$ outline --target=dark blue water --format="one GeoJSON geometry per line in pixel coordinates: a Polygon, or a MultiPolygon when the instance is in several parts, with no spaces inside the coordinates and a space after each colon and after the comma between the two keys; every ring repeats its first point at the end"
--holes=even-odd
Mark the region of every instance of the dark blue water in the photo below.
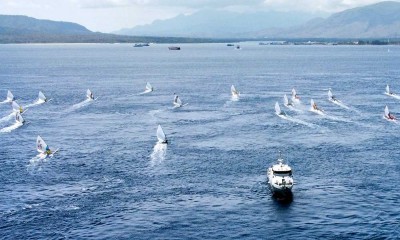
{"type": "MultiPolygon", "coordinates": [[[[32,107],[23,115],[29,123],[10,132],[0,133],[0,239],[272,239],[278,237],[285,239],[396,239],[400,237],[400,191],[400,156],[399,151],[400,125],[384,120],[382,116],[386,104],[394,114],[400,115],[399,100],[383,95],[386,84],[390,84],[394,92],[400,93],[400,47],[388,47],[357,46],[259,46],[255,43],[242,44],[242,50],[234,50],[222,44],[181,45],[182,51],[168,51],[167,45],[155,45],[145,48],[134,48],[130,45],[0,45],[0,101],[5,100],[7,89],[11,90],[22,106],[33,103],[40,89],[53,101],[32,107]],[[294,200],[290,203],[281,203],[272,198],[266,183],[266,170],[277,158],[279,150],[294,169],[294,200]],[[52,147],[62,149],[51,159],[37,161],[35,143],[38,134],[52,147]],[[283,93],[289,94],[294,86],[301,97],[301,111],[292,111],[282,106],[283,93]],[[171,141],[166,149],[155,146],[157,124],[161,125],[171,141]],[[319,116],[307,110],[311,97],[327,113],[326,117],[319,116]],[[346,109],[327,101],[328,88],[351,109],[346,109]],[[293,121],[278,118],[274,112],[274,105],[277,100],[293,121]],[[188,105],[180,109],[172,109],[173,93],[177,93],[188,105]],[[87,104],[81,104],[89,87],[98,100],[87,104]],[[239,101],[231,101],[230,94],[231,83],[242,93],[239,101]],[[146,82],[151,82],[156,91],[145,95],[137,95],[144,90],[146,82]]],[[[1,104],[0,118],[11,114],[10,104],[1,104]]],[[[0,121],[2,129],[14,124],[14,119],[0,121]]]]}

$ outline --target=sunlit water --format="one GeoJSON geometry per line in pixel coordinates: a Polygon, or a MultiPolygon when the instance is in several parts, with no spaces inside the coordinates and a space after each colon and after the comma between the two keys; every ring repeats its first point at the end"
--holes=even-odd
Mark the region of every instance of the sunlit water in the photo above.
{"type": "Polygon", "coordinates": [[[218,44],[181,44],[182,51],[169,51],[166,44],[135,49],[129,44],[43,45],[0,45],[0,101],[5,100],[8,89],[12,91],[21,106],[31,105],[23,116],[29,123],[16,128],[10,103],[0,104],[0,129],[8,128],[0,133],[0,237],[6,239],[119,239],[275,239],[368,239],[400,237],[400,190],[400,161],[399,146],[400,126],[382,118],[385,105],[396,115],[400,115],[400,101],[383,94],[387,83],[394,92],[400,93],[400,47],[392,47],[389,53],[384,46],[259,46],[255,43],[244,43],[240,51],[218,44]],[[293,202],[282,204],[271,197],[266,180],[266,170],[277,158],[280,150],[294,170],[293,202]],[[36,159],[35,141],[38,134],[54,149],[61,148],[52,158],[36,159]],[[292,110],[283,106],[283,94],[289,95],[294,86],[302,100],[292,110]],[[157,144],[156,130],[160,123],[169,139],[168,146],[157,144]],[[329,87],[348,109],[328,101],[327,91],[329,87]],[[311,97],[325,111],[323,116],[309,110],[311,97]],[[177,94],[189,105],[173,109],[173,93],[177,94]],[[288,116],[285,120],[275,114],[274,105],[277,100],[288,116]],[[40,89],[52,102],[33,104],[40,89]],[[230,88],[232,84],[241,92],[239,99],[231,99],[230,88]],[[87,88],[92,90],[97,100],[85,101],[87,88]],[[153,85],[154,91],[142,95],[147,81],[153,85]]]}

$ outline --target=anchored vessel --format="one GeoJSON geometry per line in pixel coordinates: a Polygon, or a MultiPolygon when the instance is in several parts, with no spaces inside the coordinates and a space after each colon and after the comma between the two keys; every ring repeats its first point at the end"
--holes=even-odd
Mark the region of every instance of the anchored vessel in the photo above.
{"type": "Polygon", "coordinates": [[[267,172],[268,182],[270,189],[274,196],[276,196],[279,198],[284,198],[284,199],[293,197],[292,196],[292,188],[294,184],[291,167],[287,164],[283,163],[283,159],[280,155],[277,161],[277,163],[268,168],[267,172]]]}

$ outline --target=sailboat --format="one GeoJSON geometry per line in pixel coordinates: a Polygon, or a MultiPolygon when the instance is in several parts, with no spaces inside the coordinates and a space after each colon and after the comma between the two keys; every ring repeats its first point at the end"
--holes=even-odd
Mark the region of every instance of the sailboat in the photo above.
{"type": "Polygon", "coordinates": [[[388,106],[385,106],[384,112],[384,116],[386,120],[391,121],[397,121],[395,116],[391,113],[389,111],[388,106]]]}
{"type": "Polygon", "coordinates": [[[38,102],[41,103],[47,102],[48,100],[43,93],[44,92],[39,91],[38,98],[38,102]]]}
{"type": "Polygon", "coordinates": [[[10,92],[12,91],[8,90],[7,95],[6,102],[11,102],[15,100],[14,95],[10,92]]]}
{"type": "Polygon", "coordinates": [[[311,106],[310,111],[311,111],[320,115],[325,115],[322,109],[319,108],[316,104],[312,98],[310,102],[311,104],[311,106]]]}
{"type": "Polygon", "coordinates": [[[400,100],[400,96],[395,93],[391,92],[390,89],[389,85],[387,83],[385,90],[385,94],[392,97],[400,100]]]}
{"type": "Polygon", "coordinates": [[[286,116],[286,113],[281,110],[278,102],[276,102],[275,107],[275,111],[276,115],[281,116],[286,116]]]}
{"type": "Polygon", "coordinates": [[[328,91],[328,97],[329,101],[336,101],[334,102],[338,101],[334,95],[332,93],[330,89],[328,91]]]}
{"type": "Polygon", "coordinates": [[[234,85],[231,86],[231,91],[232,97],[237,98],[239,97],[240,93],[241,92],[237,91],[234,85]]]}
{"type": "Polygon", "coordinates": [[[300,97],[298,96],[296,91],[295,88],[293,88],[291,94],[292,92],[292,102],[300,102],[300,97]]]}
{"type": "Polygon", "coordinates": [[[154,90],[152,86],[148,81],[145,88],[145,92],[152,92],[154,90]]]}
{"type": "Polygon", "coordinates": [[[38,135],[36,142],[37,152],[38,150],[39,154],[38,157],[43,158],[41,159],[48,157],[48,156],[52,157],[59,149],[57,149],[54,151],[52,151],[42,138],[39,136],[38,135]]]}
{"type": "Polygon", "coordinates": [[[19,112],[16,112],[16,116],[15,119],[17,123],[21,124],[21,125],[25,123],[25,121],[22,116],[19,112]]]}
{"type": "Polygon", "coordinates": [[[157,135],[158,143],[165,144],[169,143],[168,142],[168,141],[164,132],[160,125],[158,125],[157,131],[157,135]]]}
{"type": "Polygon", "coordinates": [[[178,95],[174,94],[174,102],[173,100],[174,108],[184,107],[183,106],[187,105],[187,103],[183,104],[181,100],[178,95]]]}
{"type": "Polygon", "coordinates": [[[289,102],[289,101],[286,94],[284,96],[284,105],[287,107],[292,106],[293,108],[293,102],[289,102]]]}
{"type": "Polygon", "coordinates": [[[90,100],[95,100],[92,92],[90,91],[92,90],[87,89],[86,94],[87,99],[90,100]]]}
{"type": "Polygon", "coordinates": [[[12,103],[12,107],[14,112],[18,112],[22,114],[24,112],[25,112],[23,109],[19,104],[14,101],[12,103]]]}

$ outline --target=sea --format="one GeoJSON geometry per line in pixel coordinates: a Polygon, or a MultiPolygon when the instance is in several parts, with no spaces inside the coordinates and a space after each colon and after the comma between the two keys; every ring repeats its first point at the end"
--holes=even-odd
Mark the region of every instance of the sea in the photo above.
{"type": "Polygon", "coordinates": [[[240,50],[221,44],[179,44],[181,51],[168,50],[169,44],[153,44],[148,47],[134,48],[132,44],[40,44],[0,45],[0,101],[4,101],[9,89],[23,109],[24,126],[16,124],[10,103],[1,102],[0,109],[0,239],[400,239],[400,123],[385,120],[383,116],[385,105],[400,118],[400,100],[384,94],[386,85],[390,85],[392,91],[400,94],[400,46],[350,46],[316,45],[261,46],[256,42],[243,42],[240,50]],[[292,200],[283,202],[273,197],[269,189],[266,173],[268,167],[275,163],[280,154],[293,170],[294,184],[292,200]],[[37,158],[36,139],[39,134],[56,154],[45,159],[37,158]],[[290,109],[283,105],[284,93],[290,100],[293,87],[301,99],[290,109]],[[168,145],[157,144],[156,130],[160,124],[168,139],[168,145]],[[322,116],[309,110],[311,98],[324,111],[322,116]],[[173,108],[174,93],[178,95],[187,106],[173,108]],[[36,101],[39,91],[43,92],[50,101],[39,105],[36,101]],[[276,101],[287,116],[281,117],[274,112],[276,101]],[[328,100],[329,88],[340,102],[336,104],[328,100]],[[231,84],[240,92],[239,98],[231,98],[231,84]],[[86,101],[86,89],[93,91],[95,101],[86,101]],[[147,81],[154,87],[153,92],[143,94],[147,81]]]}

